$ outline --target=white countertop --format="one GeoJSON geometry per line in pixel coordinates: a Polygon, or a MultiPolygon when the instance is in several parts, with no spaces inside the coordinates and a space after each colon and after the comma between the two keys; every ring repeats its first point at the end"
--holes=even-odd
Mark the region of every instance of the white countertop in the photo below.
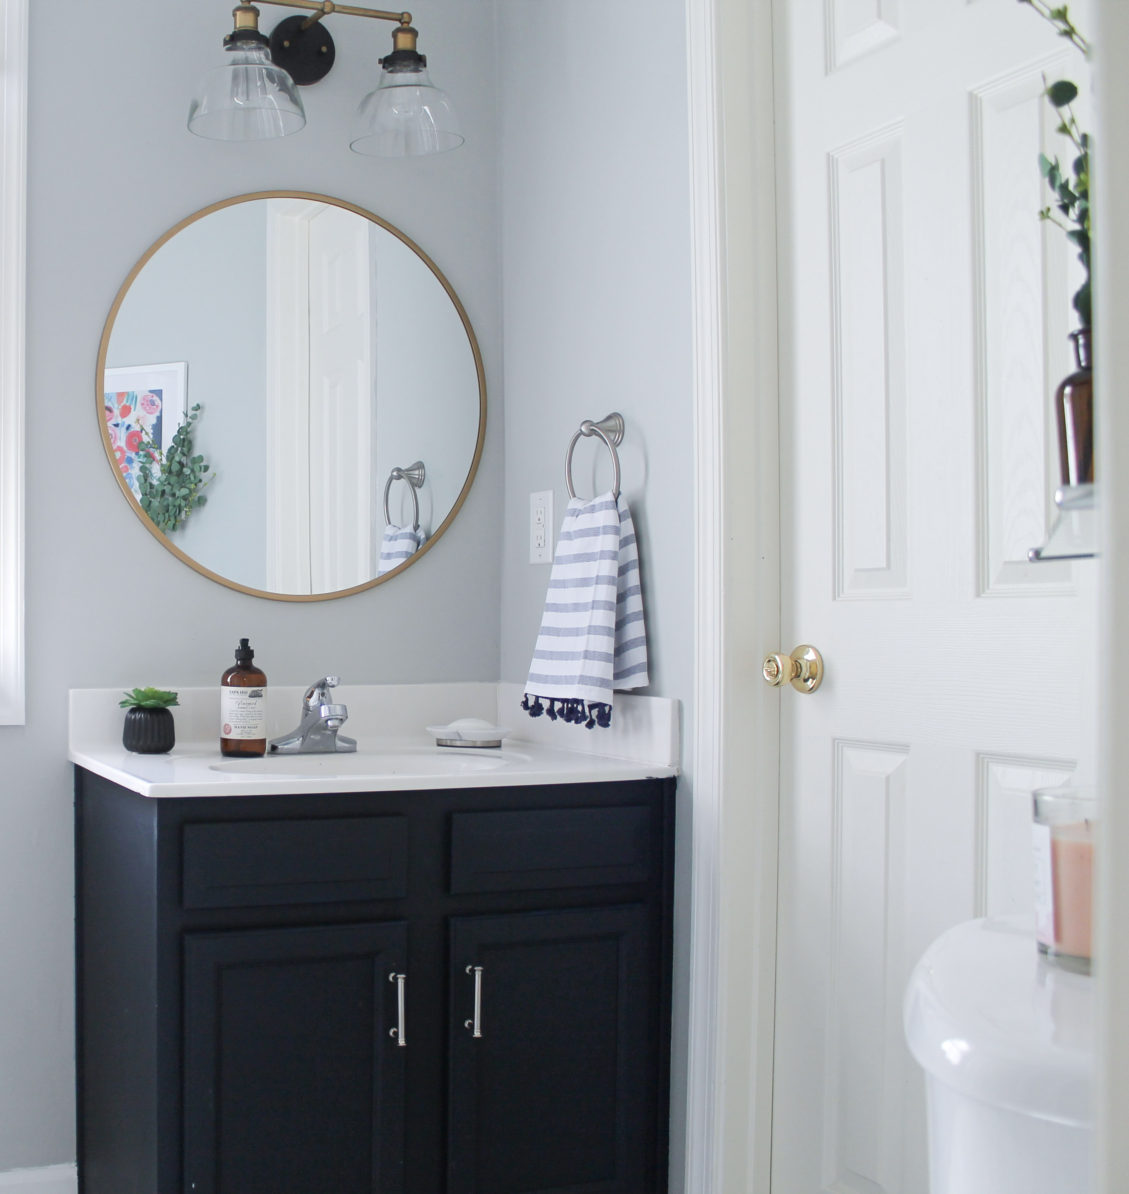
{"type": "MultiPolygon", "coordinates": [[[[147,797],[196,797],[465,788],[626,780],[673,776],[678,774],[678,706],[673,700],[616,694],[612,727],[592,729],[531,718],[520,708],[521,688],[515,685],[454,684],[395,686],[340,686],[333,696],[349,706],[350,716],[343,732],[358,740],[358,752],[333,755],[275,755],[257,759],[225,759],[218,748],[219,688],[178,688],[181,704],[173,710],[178,744],[166,755],[128,753],[121,745],[122,712],[117,689],[71,690],[69,758],[74,764],[147,797]],[[471,715],[511,729],[501,748],[483,749],[439,747],[424,728],[471,715]]],[[[304,687],[268,687],[268,737],[282,736],[297,724],[304,687]]]]}

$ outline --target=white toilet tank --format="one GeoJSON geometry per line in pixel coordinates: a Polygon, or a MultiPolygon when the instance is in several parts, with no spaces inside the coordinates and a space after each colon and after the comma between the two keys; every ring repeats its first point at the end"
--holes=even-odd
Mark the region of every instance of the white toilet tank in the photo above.
{"type": "Polygon", "coordinates": [[[1094,1035],[1092,979],[1051,966],[1037,952],[1031,923],[1018,918],[970,921],[951,929],[933,943],[917,965],[907,989],[904,1011],[905,1029],[910,1051],[926,1072],[931,1194],[1088,1194],[1093,1188],[1094,1035]]]}

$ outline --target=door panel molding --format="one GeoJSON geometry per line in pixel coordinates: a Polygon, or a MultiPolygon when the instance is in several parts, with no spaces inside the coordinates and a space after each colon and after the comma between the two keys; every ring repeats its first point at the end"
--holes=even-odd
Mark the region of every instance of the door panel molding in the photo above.
{"type": "Polygon", "coordinates": [[[828,163],[830,242],[835,531],[835,583],[837,599],[908,597],[905,295],[902,208],[902,125],[899,121],[831,152],[828,163]]]}
{"type": "Polygon", "coordinates": [[[1028,563],[1027,550],[1044,540],[1052,511],[1057,466],[1051,401],[1057,381],[1072,371],[1067,303],[1069,255],[1064,236],[1031,218],[1044,202],[1042,182],[1031,166],[1041,151],[1054,155],[1054,114],[1042,97],[1046,79],[1070,72],[1070,56],[1057,53],[971,89],[971,171],[973,194],[973,242],[978,481],[977,485],[978,591],[981,596],[1073,594],[1069,563],[1028,563]],[[1032,392],[1045,395],[1039,407],[1029,400],[1032,392]]]}
{"type": "Polygon", "coordinates": [[[903,863],[906,835],[906,771],[911,753],[906,745],[840,740],[834,743],[832,811],[832,885],[827,1016],[828,1032],[827,1065],[824,1082],[824,1187],[847,1194],[876,1194],[897,1191],[900,1171],[900,1131],[890,1131],[890,1123],[901,1123],[903,1048],[887,1029],[886,1006],[900,1003],[904,970],[901,919],[906,892],[903,863]]]}
{"type": "Polygon", "coordinates": [[[825,43],[827,56],[827,73],[831,74],[858,58],[882,48],[900,37],[898,6],[898,0],[866,0],[861,6],[858,0],[824,0],[825,43]],[[856,13],[847,10],[865,10],[866,6],[871,9],[870,19],[859,22],[856,13]]]}
{"type": "Polygon", "coordinates": [[[1028,914],[1035,904],[1029,844],[1031,829],[1031,792],[1038,788],[1062,785],[1069,780],[1077,764],[1073,761],[985,753],[977,756],[977,784],[975,818],[975,867],[973,900],[975,917],[1028,914]]]}

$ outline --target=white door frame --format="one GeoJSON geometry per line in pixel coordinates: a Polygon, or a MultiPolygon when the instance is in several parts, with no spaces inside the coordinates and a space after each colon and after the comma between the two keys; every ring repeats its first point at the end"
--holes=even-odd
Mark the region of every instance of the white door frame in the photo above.
{"type": "MultiPolygon", "coordinates": [[[[765,650],[792,646],[778,643],[779,500],[776,363],[775,204],[757,183],[774,177],[772,0],[687,0],[692,223],[696,533],[696,594],[690,981],[685,1190],[694,1194],[769,1194],[779,752],[776,694],[747,683],[765,650]]],[[[1129,1107],[1129,892],[1129,840],[1129,735],[1129,692],[1120,681],[1129,668],[1129,398],[1129,344],[1101,331],[1129,325],[1129,271],[1101,270],[1102,262],[1129,262],[1129,220],[1122,197],[1129,192],[1129,142],[1112,136],[1101,143],[1097,181],[1100,258],[1097,264],[1097,367],[1104,392],[1120,399],[1101,403],[1098,468],[1103,490],[1101,656],[1110,663],[1102,682],[1103,731],[1099,765],[1108,799],[1102,840],[1097,946],[1105,962],[1099,972],[1098,1194],[1118,1194],[1129,1165],[1129,1135],[1118,1128],[1119,1110],[1129,1107]]],[[[1119,67],[1129,56],[1129,6],[1122,0],[1097,0],[1097,94],[1105,129],[1117,129],[1129,108],[1129,74],[1119,67]]]]}
{"type": "Polygon", "coordinates": [[[696,584],[690,993],[685,1191],[699,1194],[767,1192],[769,1180],[775,959],[779,693],[756,683],[764,652],[793,646],[779,643],[779,513],[777,398],[777,304],[772,16],[772,0],[687,0],[692,198],[696,511],[696,584]]]}
{"type": "Polygon", "coordinates": [[[1098,140],[1095,155],[1097,245],[1101,253],[1095,264],[1097,373],[1099,388],[1097,476],[1101,485],[1102,550],[1100,635],[1105,674],[1100,678],[1102,719],[1099,769],[1105,800],[1103,832],[1099,839],[1099,882],[1097,928],[1099,1029],[1098,1138],[1099,1194],[1118,1194],[1129,1171],[1129,1137],[1124,1130],[1124,1111],[1129,1105],[1129,912],[1129,798],[1125,777],[1129,775],[1129,698],[1123,678],[1129,673],[1129,611],[1124,600],[1129,588],[1129,350],[1123,336],[1113,334],[1129,317],[1129,281],[1124,264],[1129,258],[1129,219],[1123,201],[1129,187],[1129,145],[1119,131],[1129,108],[1129,78],[1123,67],[1129,52],[1129,7],[1121,0],[1097,0],[1096,73],[1100,125],[1109,134],[1098,140]]]}

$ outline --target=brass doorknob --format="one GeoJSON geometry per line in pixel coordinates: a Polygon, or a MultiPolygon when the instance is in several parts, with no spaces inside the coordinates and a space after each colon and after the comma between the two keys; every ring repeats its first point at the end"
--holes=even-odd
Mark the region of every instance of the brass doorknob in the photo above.
{"type": "Polygon", "coordinates": [[[790,682],[794,688],[803,693],[813,693],[821,684],[824,672],[823,658],[817,649],[809,645],[800,645],[790,655],[770,654],[765,658],[762,669],[765,680],[776,688],[790,682]]]}

